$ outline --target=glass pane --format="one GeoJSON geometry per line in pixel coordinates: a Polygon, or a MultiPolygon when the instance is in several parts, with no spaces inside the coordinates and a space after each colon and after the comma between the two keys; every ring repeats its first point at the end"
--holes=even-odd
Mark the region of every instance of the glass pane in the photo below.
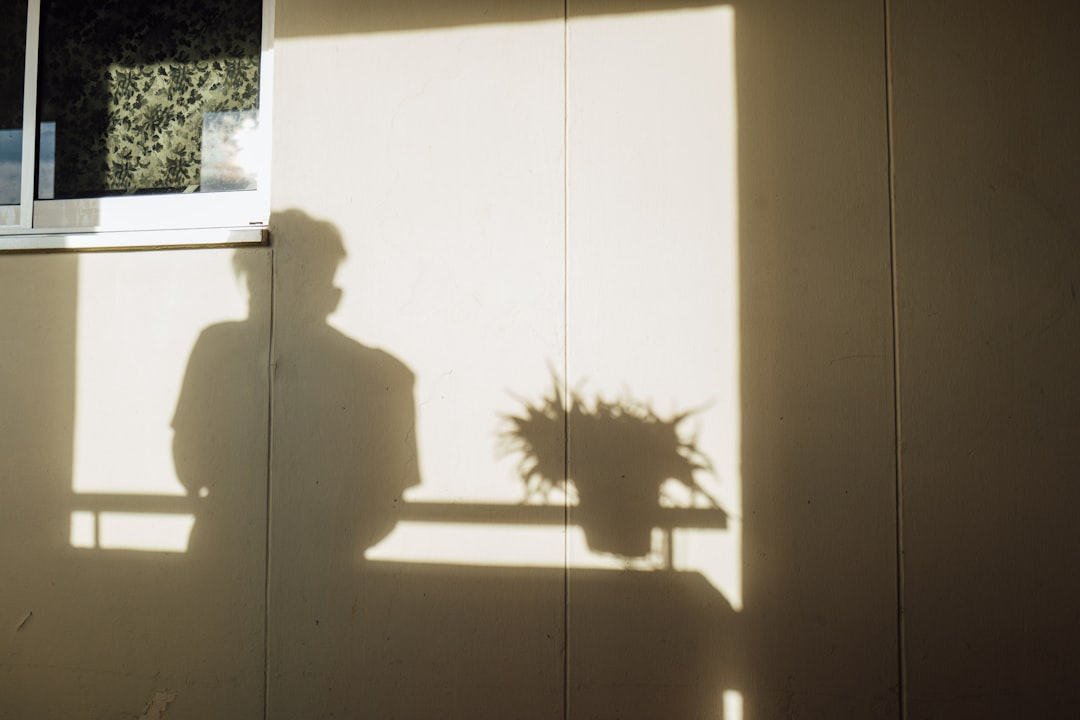
{"type": "Polygon", "coordinates": [[[0,24],[0,205],[14,205],[20,203],[23,106],[23,89],[25,64],[27,0],[17,0],[5,9],[5,19],[0,24]]]}
{"type": "MultiPolygon", "coordinates": [[[[39,199],[94,197],[122,194],[238,190],[255,188],[260,157],[253,157],[252,139],[257,121],[262,0],[100,0],[43,0],[39,84],[39,103],[43,134],[48,129],[54,139],[51,187],[39,181],[39,199]]],[[[43,156],[39,176],[47,175],[43,156]]]]}

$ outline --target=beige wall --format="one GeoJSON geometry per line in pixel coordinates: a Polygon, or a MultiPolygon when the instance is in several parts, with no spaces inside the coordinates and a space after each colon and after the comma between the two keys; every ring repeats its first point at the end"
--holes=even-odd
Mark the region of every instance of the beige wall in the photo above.
{"type": "MultiPolygon", "coordinates": [[[[5,625],[0,646],[0,717],[137,717],[157,691],[175,691],[193,716],[256,716],[262,708],[267,436],[267,347],[270,325],[254,316],[247,322],[243,292],[233,278],[229,250],[4,256],[3,263],[3,432],[0,599],[5,625]],[[218,335],[227,327],[232,341],[213,352],[190,355],[197,338],[218,335]],[[182,386],[188,411],[177,410],[182,386]],[[193,518],[199,526],[187,537],[193,518]]],[[[266,304],[271,252],[262,248],[247,251],[252,272],[265,278],[254,304],[266,304]]]]}
{"type": "MultiPolygon", "coordinates": [[[[505,2],[413,3],[279,0],[276,7],[271,240],[269,248],[0,255],[0,718],[138,717],[827,718],[1064,716],[1063,692],[1075,674],[1071,503],[1076,434],[1076,174],[1069,13],[1051,6],[905,4],[894,9],[846,0],[821,3],[505,2]],[[506,420],[563,380],[585,400],[634,401],[657,421],[694,410],[678,429],[713,465],[694,474],[698,492],[668,486],[642,510],[613,483],[577,499],[555,492],[527,507],[515,455],[505,453],[506,420]],[[601,552],[605,532],[649,548],[640,558],[601,552]]],[[[657,456],[625,439],[626,416],[595,427],[575,416],[539,440],[577,476],[634,476],[657,456]]]]}
{"type": "Polygon", "coordinates": [[[905,607],[911,717],[1063,717],[1073,713],[1067,691],[1077,674],[1076,559],[1078,531],[1071,513],[1076,504],[1080,414],[1076,359],[1080,337],[1077,290],[1080,262],[1077,239],[1080,222],[1076,94],[1066,89],[1078,69],[1073,39],[1078,13],[1071,4],[1048,2],[1018,4],[997,2],[945,8],[931,3],[899,3],[894,18],[896,212],[904,491],[905,607]]]}

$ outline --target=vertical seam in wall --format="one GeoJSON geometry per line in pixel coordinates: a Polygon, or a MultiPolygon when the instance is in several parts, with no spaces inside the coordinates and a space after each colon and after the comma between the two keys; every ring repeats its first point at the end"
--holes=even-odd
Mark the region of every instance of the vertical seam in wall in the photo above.
{"type": "Polygon", "coordinates": [[[271,499],[274,405],[273,401],[276,369],[275,354],[275,306],[276,262],[274,250],[271,244],[269,251],[270,260],[269,305],[269,327],[267,365],[266,487],[266,525],[264,543],[264,576],[263,659],[264,703],[263,717],[268,719],[270,712],[270,670],[269,666],[270,642],[269,632],[270,626],[270,575],[271,499]]]}
{"type": "MultiPolygon", "coordinates": [[[[569,96],[569,0],[563,0],[563,202],[563,344],[562,398],[564,405],[568,402],[569,376],[569,257],[569,125],[568,118],[569,96]]],[[[570,525],[569,495],[564,493],[563,520],[564,524],[563,543],[563,625],[562,646],[563,662],[562,687],[564,720],[570,719],[569,672],[569,649],[570,598],[568,537],[570,525]]],[[[565,480],[569,480],[570,436],[569,413],[563,412],[564,460],[563,474],[565,480]]]]}
{"type": "Polygon", "coordinates": [[[896,232],[894,128],[893,117],[893,72],[891,12],[891,0],[883,0],[884,24],[885,106],[886,114],[890,269],[890,295],[892,316],[894,431],[894,481],[895,505],[897,656],[898,683],[897,692],[898,709],[901,720],[905,720],[907,716],[907,678],[904,591],[905,587],[904,558],[901,389],[900,384],[900,342],[896,232]]]}

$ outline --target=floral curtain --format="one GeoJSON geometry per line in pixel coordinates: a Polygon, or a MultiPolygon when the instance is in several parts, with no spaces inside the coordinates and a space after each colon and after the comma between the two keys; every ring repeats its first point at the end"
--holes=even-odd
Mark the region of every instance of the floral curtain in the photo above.
{"type": "Polygon", "coordinates": [[[70,198],[148,192],[182,192],[200,189],[204,147],[203,129],[208,117],[248,116],[258,107],[261,36],[261,0],[47,0],[43,2],[39,88],[40,122],[55,124],[54,198],[70,198]]]}

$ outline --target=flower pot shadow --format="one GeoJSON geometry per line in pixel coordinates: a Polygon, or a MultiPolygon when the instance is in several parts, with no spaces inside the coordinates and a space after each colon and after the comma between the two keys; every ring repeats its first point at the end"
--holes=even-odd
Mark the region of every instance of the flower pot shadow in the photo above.
{"type": "Polygon", "coordinates": [[[626,398],[610,401],[599,397],[588,401],[575,391],[565,396],[556,377],[551,390],[537,402],[525,402],[522,413],[505,416],[506,425],[501,437],[506,453],[519,455],[518,473],[526,489],[525,502],[547,499],[557,489],[578,500],[571,510],[571,520],[582,527],[590,550],[631,558],[646,557],[652,550],[652,530],[660,525],[662,486],[673,480],[698,497],[704,497],[711,507],[719,507],[695,479],[696,474],[713,472],[708,458],[697,446],[696,439],[685,437],[679,427],[693,412],[664,417],[645,404],[626,398]]]}

